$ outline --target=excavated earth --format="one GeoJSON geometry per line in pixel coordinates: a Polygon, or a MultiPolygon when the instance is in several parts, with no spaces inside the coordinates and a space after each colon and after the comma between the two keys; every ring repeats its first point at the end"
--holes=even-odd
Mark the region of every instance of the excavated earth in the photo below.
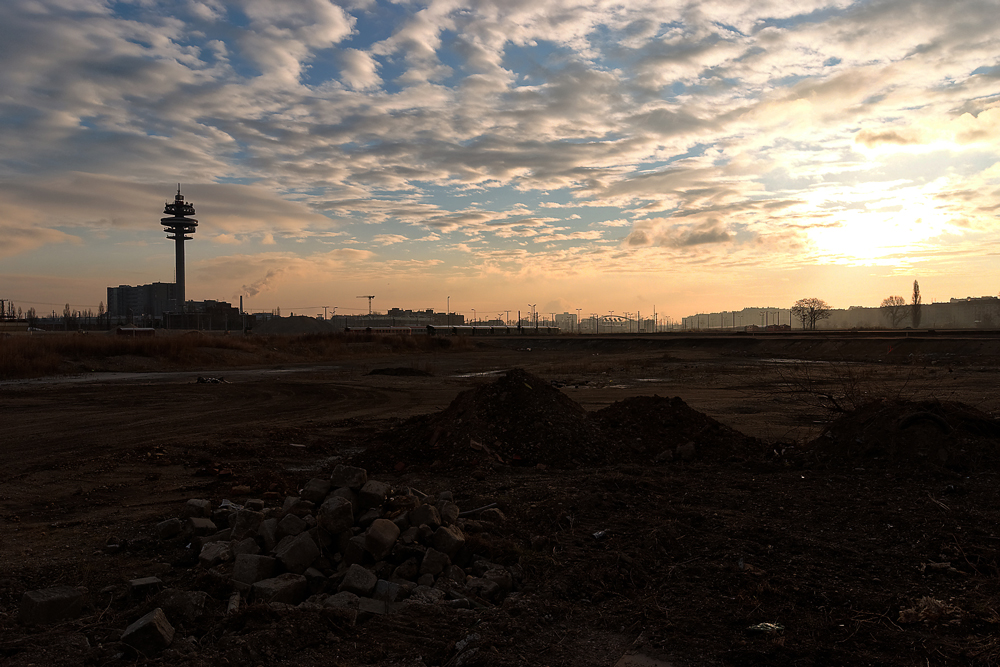
{"type": "Polygon", "coordinates": [[[395,354],[365,349],[335,364],[120,374],[0,383],[0,458],[0,662],[6,665],[552,665],[675,665],[994,665],[1000,661],[1000,511],[997,501],[1000,430],[996,340],[938,337],[926,345],[914,341],[697,339],[518,339],[494,341],[453,352],[395,354]],[[294,607],[251,599],[231,609],[227,565],[205,568],[185,542],[158,539],[155,524],[178,514],[190,498],[239,503],[261,498],[274,513],[310,479],[328,477],[338,463],[365,467],[372,479],[432,495],[449,490],[462,511],[494,506],[505,520],[477,526],[469,542],[476,555],[518,573],[510,594],[466,608],[447,604],[407,604],[391,614],[349,617],[318,605],[294,607]],[[147,657],[121,641],[122,632],[163,600],[128,594],[128,581],[152,575],[166,588],[207,593],[204,612],[194,619],[168,607],[177,631],[170,646],[147,657]],[[43,625],[24,625],[19,616],[24,593],[56,586],[86,587],[86,606],[74,617],[43,625]],[[196,381],[225,374],[225,383],[196,381]]]}

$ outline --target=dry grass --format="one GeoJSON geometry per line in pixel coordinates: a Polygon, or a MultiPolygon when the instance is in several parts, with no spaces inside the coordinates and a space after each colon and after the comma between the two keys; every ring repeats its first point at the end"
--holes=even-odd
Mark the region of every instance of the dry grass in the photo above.
{"type": "Polygon", "coordinates": [[[467,349],[471,344],[464,339],[418,336],[363,336],[338,334],[312,334],[297,336],[265,336],[209,335],[195,332],[169,334],[138,338],[104,334],[54,334],[0,338],[0,379],[18,379],[80,372],[87,370],[143,370],[202,366],[223,367],[333,360],[349,355],[355,357],[369,354],[400,353],[467,349]]]}

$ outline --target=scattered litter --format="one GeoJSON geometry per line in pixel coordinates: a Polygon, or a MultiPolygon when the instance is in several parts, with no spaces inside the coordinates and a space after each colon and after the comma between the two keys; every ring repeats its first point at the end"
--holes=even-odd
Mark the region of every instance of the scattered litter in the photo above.
{"type": "Polygon", "coordinates": [[[230,384],[222,378],[208,377],[203,377],[199,376],[197,379],[197,384],[230,384]]]}

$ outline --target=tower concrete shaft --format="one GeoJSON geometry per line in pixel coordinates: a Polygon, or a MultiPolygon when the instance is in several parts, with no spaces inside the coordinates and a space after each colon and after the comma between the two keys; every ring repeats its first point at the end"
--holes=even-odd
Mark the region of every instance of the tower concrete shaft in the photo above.
{"type": "Polygon", "coordinates": [[[175,241],[175,295],[180,311],[184,310],[186,301],[185,288],[185,266],[184,241],[192,239],[186,234],[193,234],[198,224],[197,220],[188,216],[194,215],[195,211],[193,204],[185,201],[178,183],[178,187],[174,202],[165,204],[164,213],[170,216],[161,218],[161,223],[164,227],[164,231],[168,234],[167,238],[175,241]]]}

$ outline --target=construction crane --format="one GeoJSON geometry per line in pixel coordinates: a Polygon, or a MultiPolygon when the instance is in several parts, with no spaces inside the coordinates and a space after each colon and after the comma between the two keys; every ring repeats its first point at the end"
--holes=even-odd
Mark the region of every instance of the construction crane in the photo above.
{"type": "Polygon", "coordinates": [[[358,296],[355,298],[366,298],[368,299],[369,307],[369,312],[368,314],[370,318],[371,316],[371,305],[372,301],[375,297],[375,295],[367,295],[363,296],[358,296]]]}

